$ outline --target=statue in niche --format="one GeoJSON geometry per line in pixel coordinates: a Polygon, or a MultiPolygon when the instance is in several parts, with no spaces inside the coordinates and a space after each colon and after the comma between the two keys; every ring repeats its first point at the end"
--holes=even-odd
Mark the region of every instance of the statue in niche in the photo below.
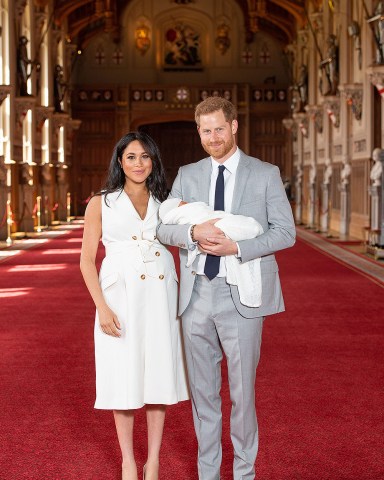
{"type": "Polygon", "coordinates": [[[324,90],[323,75],[321,75],[319,88],[321,94],[325,96],[330,95],[336,95],[338,91],[337,89],[339,81],[339,59],[338,48],[335,35],[330,34],[327,39],[327,45],[326,58],[320,62],[320,69],[324,72],[327,86],[324,90]]]}
{"type": "Polygon", "coordinates": [[[345,186],[349,184],[351,172],[352,171],[351,166],[351,164],[349,163],[347,155],[344,155],[342,159],[343,167],[340,172],[341,184],[343,186],[345,186]]]}
{"type": "Polygon", "coordinates": [[[23,185],[27,185],[32,186],[33,184],[33,171],[31,165],[27,163],[23,163],[21,166],[20,173],[20,184],[23,185]]]}
{"type": "Polygon", "coordinates": [[[51,168],[49,164],[47,163],[46,163],[42,165],[41,171],[42,183],[45,185],[49,185],[51,182],[51,168]]]}
{"type": "Polygon", "coordinates": [[[290,87],[292,93],[291,106],[291,111],[294,113],[303,112],[305,106],[308,102],[308,71],[306,65],[302,64],[300,68],[300,71],[297,83],[290,87]]]}
{"type": "Polygon", "coordinates": [[[372,153],[372,159],[374,163],[371,169],[370,174],[370,178],[372,182],[372,186],[381,186],[382,181],[383,167],[382,162],[380,158],[384,154],[384,150],[383,150],[379,148],[375,148],[372,153]]]}
{"type": "Polygon", "coordinates": [[[306,65],[302,64],[300,67],[300,71],[297,86],[300,98],[301,105],[299,109],[304,110],[304,106],[307,105],[308,101],[308,70],[306,65]]]}
{"type": "Polygon", "coordinates": [[[53,89],[54,97],[54,104],[55,112],[63,112],[61,105],[62,100],[63,100],[66,88],[66,83],[64,82],[63,67],[57,63],[54,70],[54,91],[53,89]]]}
{"type": "Polygon", "coordinates": [[[327,158],[325,161],[325,168],[323,178],[323,184],[325,185],[329,185],[330,183],[333,171],[333,170],[330,158],[327,158]]]}
{"type": "Polygon", "coordinates": [[[56,173],[57,179],[58,184],[62,185],[65,184],[66,180],[66,170],[62,166],[58,168],[56,173]]]}
{"type": "Polygon", "coordinates": [[[380,0],[374,11],[373,18],[376,20],[373,27],[373,32],[375,37],[376,51],[376,62],[379,64],[384,64],[384,2],[380,0]]]}
{"type": "Polygon", "coordinates": [[[27,82],[31,75],[32,67],[32,63],[28,56],[28,52],[27,48],[28,40],[26,36],[20,36],[18,45],[17,50],[17,73],[19,92],[19,96],[28,96],[27,82]]]}

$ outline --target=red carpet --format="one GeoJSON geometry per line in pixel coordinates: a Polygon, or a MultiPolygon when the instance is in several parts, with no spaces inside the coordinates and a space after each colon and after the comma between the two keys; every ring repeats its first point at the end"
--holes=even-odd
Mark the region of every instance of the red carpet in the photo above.
{"type": "MultiPolygon", "coordinates": [[[[268,319],[265,324],[261,359],[257,383],[257,398],[260,429],[260,448],[257,463],[257,480],[378,480],[384,478],[383,365],[383,288],[301,242],[278,256],[288,312],[268,319]]],[[[0,263],[1,330],[0,335],[0,413],[0,480],[115,480],[119,478],[119,453],[111,412],[94,411],[93,306],[79,272],[80,231],[66,235],[0,263]]],[[[196,450],[189,401],[169,408],[162,454],[161,479],[196,480],[196,450]]],[[[228,429],[229,400],[225,404],[223,480],[231,480],[231,452],[228,429]]],[[[144,463],[146,447],[143,411],[138,413],[135,433],[138,464],[144,463]]],[[[228,398],[227,386],[224,382],[224,397],[228,398]]]]}

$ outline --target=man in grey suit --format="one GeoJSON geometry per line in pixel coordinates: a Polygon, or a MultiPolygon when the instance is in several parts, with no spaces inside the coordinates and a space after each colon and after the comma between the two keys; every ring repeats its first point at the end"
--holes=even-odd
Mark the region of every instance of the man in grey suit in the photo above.
{"type": "Polygon", "coordinates": [[[180,247],[181,275],[179,310],[182,320],[186,357],[191,390],[194,424],[198,442],[198,468],[199,480],[219,480],[222,456],[221,439],[222,422],[220,388],[222,351],[226,356],[232,409],[230,423],[231,438],[234,450],[233,480],[250,480],[256,478],[254,465],[258,448],[258,428],[255,407],[255,390],[256,370],[260,355],[262,327],[265,316],[284,311],[284,305],[274,252],[292,246],[295,241],[295,228],[291,209],[277,167],[246,155],[237,147],[235,137],[238,128],[236,108],[231,102],[219,97],[209,97],[196,107],[195,118],[202,145],[210,156],[198,162],[181,167],[174,182],[170,196],[181,198],[186,202],[203,201],[217,209],[253,217],[263,226],[264,233],[256,238],[235,243],[225,236],[214,224],[216,219],[197,225],[159,225],[158,237],[163,243],[180,247]],[[236,255],[241,263],[261,257],[262,303],[260,307],[252,308],[241,304],[237,287],[226,283],[225,259],[226,255],[236,255]],[[187,249],[199,248],[202,252],[190,267],[186,267],[187,249]]]}

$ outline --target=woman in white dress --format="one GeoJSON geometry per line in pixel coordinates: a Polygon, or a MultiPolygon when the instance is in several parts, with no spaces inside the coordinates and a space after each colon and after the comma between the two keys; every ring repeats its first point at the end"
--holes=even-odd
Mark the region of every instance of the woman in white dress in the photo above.
{"type": "Polygon", "coordinates": [[[80,267],[86,284],[96,307],[95,336],[96,384],[96,399],[95,408],[113,410],[118,438],[122,454],[122,480],[138,480],[138,475],[133,450],[133,434],[134,412],[145,405],[148,431],[148,454],[144,472],[144,480],[159,480],[159,454],[162,437],[166,406],[189,398],[180,333],[180,321],[177,315],[177,278],[172,254],[157,240],[156,231],[160,203],[167,195],[164,171],[157,145],[146,133],[134,132],[126,135],[116,144],[111,161],[105,189],[91,199],[86,209],[80,267]],[[100,239],[104,245],[106,254],[98,275],[95,261],[100,239]]]}

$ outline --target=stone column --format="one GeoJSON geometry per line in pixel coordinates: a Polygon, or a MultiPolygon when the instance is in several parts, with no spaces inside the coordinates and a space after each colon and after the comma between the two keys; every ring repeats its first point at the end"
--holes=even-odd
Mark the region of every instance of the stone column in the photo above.
{"type": "Polygon", "coordinates": [[[7,207],[8,193],[9,189],[7,186],[7,171],[6,167],[0,158],[0,239],[3,240],[7,238],[7,207]]]}
{"type": "Polygon", "coordinates": [[[35,206],[34,197],[35,190],[33,178],[34,174],[32,165],[26,162],[20,164],[19,175],[19,221],[18,230],[24,232],[33,232],[35,224],[34,215],[35,206]]]}
{"type": "Polygon", "coordinates": [[[320,222],[320,231],[328,234],[329,230],[330,222],[330,184],[326,184],[322,183],[322,199],[321,203],[320,222]]]}
{"type": "Polygon", "coordinates": [[[370,229],[372,231],[379,231],[381,227],[381,185],[373,185],[369,187],[369,194],[371,198],[371,208],[370,229]]]}
{"type": "Polygon", "coordinates": [[[341,210],[340,223],[340,235],[348,235],[349,231],[350,215],[350,188],[349,181],[351,174],[352,169],[347,154],[342,157],[343,167],[340,173],[341,178],[340,189],[341,210]]]}
{"type": "Polygon", "coordinates": [[[303,173],[302,168],[300,164],[296,165],[296,167],[297,172],[295,182],[295,219],[297,224],[301,224],[302,220],[302,177],[303,173]]]}
{"type": "Polygon", "coordinates": [[[320,215],[320,230],[321,232],[329,234],[330,223],[331,209],[331,183],[332,179],[333,171],[332,163],[330,158],[326,158],[325,163],[325,167],[323,175],[322,190],[321,208],[320,215]]]}
{"type": "Polygon", "coordinates": [[[348,235],[349,231],[349,221],[350,217],[349,212],[349,205],[350,199],[349,188],[349,184],[342,184],[340,187],[341,200],[340,223],[340,235],[348,235]]]}
{"type": "Polygon", "coordinates": [[[315,228],[316,220],[316,184],[314,183],[309,183],[309,205],[308,220],[308,224],[309,228],[315,228]]]}

